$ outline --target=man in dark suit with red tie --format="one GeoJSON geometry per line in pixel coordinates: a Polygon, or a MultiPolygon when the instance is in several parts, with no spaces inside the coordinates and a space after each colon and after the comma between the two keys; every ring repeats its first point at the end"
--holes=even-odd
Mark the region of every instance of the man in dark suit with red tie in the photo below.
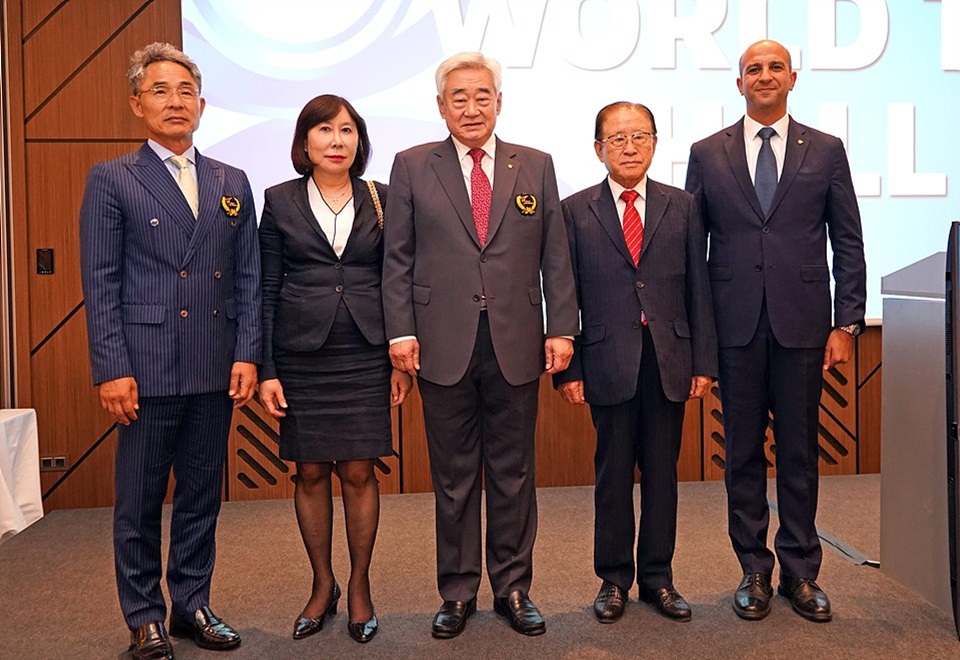
{"type": "Polygon", "coordinates": [[[240,170],[200,155],[191,141],[203,111],[200,71],[192,60],[170,44],[153,43],[134,54],[128,74],[131,109],[143,121],[148,142],[133,152],[94,166],[89,173],[80,216],[81,262],[92,371],[102,405],[117,421],[114,533],[116,573],[121,610],[131,633],[130,654],[135,658],[174,658],[165,623],[167,609],[162,590],[161,512],[172,470],[175,479],[166,580],[171,600],[170,634],[190,638],[203,649],[226,650],[240,646],[240,635],[210,610],[210,586],[215,560],[215,537],[232,409],[244,405],[253,395],[261,353],[260,262],[254,201],[246,175],[240,170]]]}
{"type": "Polygon", "coordinates": [[[481,485],[486,491],[486,562],[496,609],[521,634],[536,635],[545,632],[545,622],[528,595],[532,579],[532,554],[537,527],[534,437],[540,374],[564,369],[569,362],[578,325],[574,286],[552,160],[546,153],[501,141],[493,135],[501,104],[499,63],[478,53],[462,53],[443,61],[436,73],[438,107],[451,135],[447,140],[415,147],[397,155],[392,169],[384,235],[383,298],[385,321],[393,366],[419,378],[436,504],[438,584],[443,603],[433,622],[432,634],[440,639],[457,636],[476,607],[476,596],[482,574],[481,485]]]}
{"type": "Polygon", "coordinates": [[[691,146],[686,187],[697,198],[709,240],[709,267],[719,342],[719,386],[723,413],[729,533],[744,574],[733,600],[734,611],[743,619],[760,620],[769,614],[775,556],[766,546],[769,520],[764,443],[770,412],[773,419],[780,526],[775,537],[775,553],[780,565],[778,590],[802,617],[823,623],[833,618],[829,599],[817,583],[822,553],[815,523],[818,494],[818,425],[822,372],[852,359],[856,335],[863,330],[865,307],[865,266],[860,216],[847,158],[841,140],[800,124],[787,114],[787,98],[796,81],[789,54],[781,44],[766,40],[751,45],[740,58],[738,88],[746,100],[746,115],[739,122],[691,146]],[[834,297],[831,319],[830,269],[827,263],[827,237],[833,252],[834,297]]]}
{"type": "Polygon", "coordinates": [[[672,561],[675,547],[677,512],[677,468],[686,400],[703,396],[717,370],[717,345],[706,265],[706,247],[697,205],[690,194],[646,177],[657,145],[656,126],[652,111],[640,104],[620,102],[605,106],[596,117],[594,149],[609,173],[605,180],[562,201],[583,326],[569,368],[553,376],[563,399],[573,404],[589,403],[596,434],[594,568],[603,583],[593,605],[598,621],[609,624],[621,618],[634,580],[640,586],[640,597],[670,619],[686,621],[691,619],[691,608],[673,586],[672,561]],[[635,466],[640,469],[641,512],[638,535],[633,502],[635,466]]]}

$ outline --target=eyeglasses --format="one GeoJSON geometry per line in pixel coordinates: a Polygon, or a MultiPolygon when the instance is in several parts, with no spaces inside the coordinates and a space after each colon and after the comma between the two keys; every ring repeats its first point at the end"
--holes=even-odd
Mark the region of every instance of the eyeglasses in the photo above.
{"type": "Polygon", "coordinates": [[[645,147],[651,145],[653,141],[656,137],[653,133],[645,131],[638,131],[630,135],[616,134],[597,141],[605,145],[610,149],[617,151],[622,150],[626,147],[628,140],[633,142],[636,146],[645,147]]]}
{"type": "Polygon", "coordinates": [[[185,85],[175,88],[159,85],[137,92],[137,96],[148,94],[155,100],[162,103],[169,101],[175,93],[185,103],[195,102],[199,95],[199,92],[197,88],[189,85],[185,85]]]}

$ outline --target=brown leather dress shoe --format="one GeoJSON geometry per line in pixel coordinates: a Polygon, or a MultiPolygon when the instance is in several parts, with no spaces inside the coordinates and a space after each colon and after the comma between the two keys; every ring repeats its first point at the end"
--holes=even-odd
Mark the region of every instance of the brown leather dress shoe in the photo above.
{"type": "Polygon", "coordinates": [[[170,629],[170,634],[175,637],[182,638],[191,638],[198,647],[209,650],[229,650],[238,647],[241,643],[241,639],[238,633],[229,625],[214,615],[208,606],[203,606],[194,613],[191,620],[175,612],[171,612],[170,629]]]}
{"type": "Polygon", "coordinates": [[[526,594],[520,590],[514,590],[505,598],[494,598],[494,611],[508,620],[512,628],[523,635],[532,636],[543,634],[546,628],[542,615],[526,594]]]}
{"type": "Polygon", "coordinates": [[[778,591],[783,596],[790,599],[793,610],[805,619],[815,622],[829,622],[832,618],[830,600],[813,579],[793,578],[781,575],[778,591]]]}
{"type": "Polygon", "coordinates": [[[665,617],[678,621],[690,621],[692,617],[692,610],[687,602],[672,586],[653,589],[649,588],[640,588],[640,599],[644,602],[652,605],[665,617]]]}
{"type": "Polygon", "coordinates": [[[618,586],[608,581],[604,581],[595,599],[593,608],[595,615],[599,622],[608,624],[617,621],[623,614],[628,597],[627,593],[618,586]]]}
{"type": "Polygon", "coordinates": [[[737,615],[746,620],[761,620],[770,613],[770,600],[773,594],[771,583],[771,576],[759,573],[746,573],[736,591],[733,601],[733,608],[737,615]]]}
{"type": "Polygon", "coordinates": [[[476,597],[468,601],[444,601],[434,618],[432,626],[432,637],[440,639],[446,639],[455,637],[462,633],[465,627],[467,618],[476,612],[476,597]]]}
{"type": "Polygon", "coordinates": [[[163,622],[150,622],[141,626],[136,630],[131,632],[131,643],[129,649],[130,656],[135,660],[174,660],[175,656],[163,622]]]}

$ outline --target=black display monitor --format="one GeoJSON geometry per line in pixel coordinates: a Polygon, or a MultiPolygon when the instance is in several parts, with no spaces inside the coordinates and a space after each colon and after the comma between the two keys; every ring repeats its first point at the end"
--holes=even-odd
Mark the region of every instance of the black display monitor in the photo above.
{"type": "Polygon", "coordinates": [[[957,385],[955,375],[960,378],[960,305],[960,222],[954,221],[951,225],[948,242],[945,271],[945,289],[946,409],[948,513],[950,577],[951,597],[956,631],[960,638],[960,594],[958,590],[958,575],[960,571],[958,552],[960,548],[958,517],[960,510],[960,492],[957,482],[960,477],[960,448],[958,444],[958,414],[960,410],[960,389],[957,385]]]}

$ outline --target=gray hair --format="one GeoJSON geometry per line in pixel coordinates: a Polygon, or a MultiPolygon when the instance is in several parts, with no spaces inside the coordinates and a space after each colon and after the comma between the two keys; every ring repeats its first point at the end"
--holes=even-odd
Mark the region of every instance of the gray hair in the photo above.
{"type": "Polygon", "coordinates": [[[159,62],[172,62],[180,65],[187,69],[196,82],[198,90],[201,91],[202,81],[200,70],[194,61],[184,53],[169,43],[154,42],[135,52],[131,58],[131,64],[127,76],[133,96],[138,93],[145,77],[147,67],[151,64],[159,62]]]}
{"type": "Polygon", "coordinates": [[[495,88],[494,93],[499,94],[501,86],[501,64],[495,59],[485,56],[480,52],[463,52],[452,56],[441,63],[436,72],[435,77],[438,95],[442,97],[444,93],[448,77],[453,71],[464,69],[478,69],[488,71],[492,77],[495,88]]]}

